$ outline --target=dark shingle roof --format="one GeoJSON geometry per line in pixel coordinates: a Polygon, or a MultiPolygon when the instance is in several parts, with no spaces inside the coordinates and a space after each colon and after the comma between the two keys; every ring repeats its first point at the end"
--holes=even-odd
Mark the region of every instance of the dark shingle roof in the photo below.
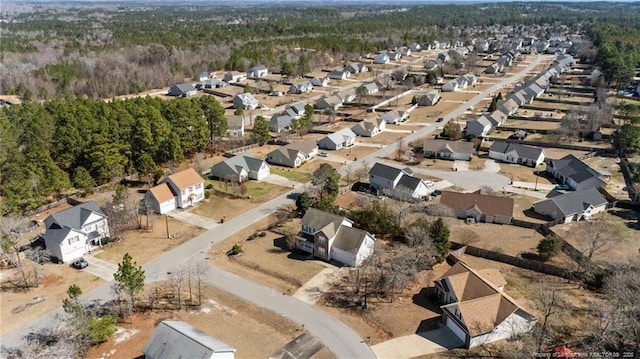
{"type": "Polygon", "coordinates": [[[395,180],[402,171],[402,170],[397,168],[380,163],[376,163],[370,170],[368,174],[391,180],[395,180]]]}
{"type": "Polygon", "coordinates": [[[517,153],[518,157],[533,160],[537,160],[540,155],[543,151],[541,148],[518,144],[513,143],[501,142],[494,142],[494,144],[490,147],[490,151],[505,153],[509,152],[513,150],[517,153]]]}
{"type": "Polygon", "coordinates": [[[177,321],[162,321],[158,326],[149,340],[143,349],[143,353],[148,357],[157,359],[190,358],[210,358],[215,353],[235,353],[235,349],[185,322],[177,321]]]}
{"type": "Polygon", "coordinates": [[[580,183],[592,177],[600,178],[600,174],[595,170],[573,155],[568,155],[560,159],[551,161],[551,166],[564,177],[573,179],[576,183],[580,183]]]}
{"type": "Polygon", "coordinates": [[[420,184],[421,182],[422,181],[418,178],[414,177],[404,174],[400,179],[396,187],[396,189],[401,190],[409,190],[412,194],[416,189],[420,184]]]}
{"type": "Polygon", "coordinates": [[[366,231],[356,228],[344,226],[341,226],[339,230],[334,241],[332,246],[334,247],[350,253],[356,254],[362,245],[364,240],[368,234],[366,231]]]}
{"type": "Polygon", "coordinates": [[[569,192],[562,194],[556,191],[553,191],[547,196],[548,198],[539,202],[551,201],[555,204],[565,217],[578,213],[582,213],[587,208],[591,205],[597,207],[608,203],[605,197],[595,188],[591,188],[589,189],[569,192]]]}
{"type": "Polygon", "coordinates": [[[97,214],[102,217],[107,217],[97,204],[95,201],[88,201],[52,215],[51,216],[54,220],[54,222],[64,227],[75,229],[80,229],[85,223],[92,213],[97,214]]]}

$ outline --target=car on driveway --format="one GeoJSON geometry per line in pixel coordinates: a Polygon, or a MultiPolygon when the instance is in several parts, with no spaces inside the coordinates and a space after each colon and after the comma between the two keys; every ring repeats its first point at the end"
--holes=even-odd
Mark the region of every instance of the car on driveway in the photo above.
{"type": "Polygon", "coordinates": [[[431,187],[434,186],[434,182],[430,181],[424,181],[424,182],[427,187],[431,187]]]}
{"type": "Polygon", "coordinates": [[[323,157],[327,157],[329,156],[327,152],[320,152],[318,155],[318,156],[323,157]]]}
{"type": "Polygon", "coordinates": [[[72,267],[76,269],[83,269],[87,267],[89,265],[87,261],[83,258],[77,258],[79,259],[75,259],[71,264],[72,267]]]}
{"type": "Polygon", "coordinates": [[[435,197],[440,195],[441,193],[441,191],[437,189],[435,190],[431,193],[432,198],[433,197],[435,197]]]}
{"type": "Polygon", "coordinates": [[[567,184],[560,184],[555,187],[556,190],[571,190],[571,187],[567,184]]]}

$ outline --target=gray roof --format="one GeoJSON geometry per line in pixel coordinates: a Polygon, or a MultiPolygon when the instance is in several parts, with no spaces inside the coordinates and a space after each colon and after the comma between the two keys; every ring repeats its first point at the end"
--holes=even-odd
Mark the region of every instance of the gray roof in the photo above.
{"type": "Polygon", "coordinates": [[[153,335],[142,350],[146,357],[156,359],[175,359],[179,358],[202,359],[206,359],[211,358],[214,353],[233,353],[237,350],[228,345],[208,335],[196,328],[185,322],[164,320],[160,323],[154,332],[153,335]]]}
{"type": "Polygon", "coordinates": [[[355,138],[356,134],[349,128],[345,128],[330,134],[324,137],[329,139],[334,143],[339,144],[345,142],[345,138],[349,137],[351,138],[355,138]]]}
{"type": "Polygon", "coordinates": [[[357,254],[357,253],[361,247],[364,240],[368,234],[368,232],[357,228],[342,226],[339,230],[333,243],[332,247],[334,247],[353,254],[357,254]]]}
{"type": "Polygon", "coordinates": [[[403,174],[403,175],[400,179],[396,187],[397,190],[401,191],[406,190],[412,193],[416,190],[422,181],[421,179],[409,175],[403,174]]]}
{"type": "Polygon", "coordinates": [[[515,151],[518,157],[532,160],[534,161],[538,159],[540,155],[543,151],[543,149],[531,146],[524,145],[520,144],[503,142],[494,142],[490,148],[490,152],[491,151],[502,153],[506,153],[511,151],[515,151]]]}
{"type": "Polygon", "coordinates": [[[275,131],[276,132],[292,125],[292,119],[290,115],[284,114],[278,114],[272,116],[269,122],[269,127],[271,131],[275,131]]]}
{"type": "Polygon", "coordinates": [[[403,173],[403,170],[395,167],[389,166],[385,164],[379,163],[375,163],[373,167],[369,170],[369,174],[379,177],[391,180],[395,180],[399,174],[403,173]]]}
{"type": "Polygon", "coordinates": [[[244,169],[248,172],[249,171],[254,171],[258,172],[264,161],[247,155],[239,155],[229,158],[224,161],[220,162],[213,166],[212,172],[215,172],[217,168],[222,168],[226,167],[236,174],[240,174],[241,170],[244,169]]]}
{"type": "Polygon", "coordinates": [[[196,91],[196,88],[190,83],[183,83],[181,84],[176,84],[172,86],[172,89],[177,89],[180,93],[187,94],[185,93],[196,91]]]}
{"type": "Polygon", "coordinates": [[[558,160],[552,160],[550,163],[551,167],[564,177],[570,178],[577,183],[580,183],[593,177],[601,178],[599,172],[595,170],[573,155],[570,154],[558,160]]]}
{"type": "Polygon", "coordinates": [[[89,201],[51,215],[46,219],[51,219],[60,226],[78,230],[82,228],[86,223],[87,220],[93,213],[105,218],[107,217],[97,204],[95,201],[89,201]]]}
{"type": "Polygon", "coordinates": [[[553,202],[560,211],[565,217],[578,213],[581,213],[591,205],[595,207],[601,206],[607,204],[608,202],[604,196],[595,188],[589,188],[584,190],[567,192],[568,193],[561,193],[555,190],[550,192],[547,199],[537,202],[538,203],[549,201],[553,202]]]}
{"type": "Polygon", "coordinates": [[[329,225],[333,225],[334,230],[338,230],[339,227],[342,223],[345,218],[337,215],[314,208],[309,208],[305,213],[301,221],[302,225],[307,226],[313,228],[317,231],[321,230],[329,225]]]}
{"type": "Polygon", "coordinates": [[[438,152],[447,151],[453,153],[465,153],[472,154],[474,150],[473,143],[469,142],[462,142],[443,140],[437,139],[439,140],[427,140],[424,142],[423,149],[425,151],[429,151],[438,152]]]}

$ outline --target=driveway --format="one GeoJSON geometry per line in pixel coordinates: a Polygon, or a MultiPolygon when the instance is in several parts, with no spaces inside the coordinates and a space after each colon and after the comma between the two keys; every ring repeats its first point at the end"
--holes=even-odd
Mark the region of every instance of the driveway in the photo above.
{"type": "Polygon", "coordinates": [[[430,331],[396,338],[377,344],[371,347],[373,351],[378,359],[407,359],[437,353],[444,352],[451,349],[463,346],[463,344],[448,328],[441,328],[430,331]]]}
{"type": "Polygon", "coordinates": [[[281,186],[291,188],[295,188],[301,186],[302,184],[298,182],[292,181],[285,177],[280,175],[274,174],[270,174],[270,175],[260,181],[264,182],[281,186]]]}
{"type": "Polygon", "coordinates": [[[182,222],[186,223],[202,228],[210,230],[216,228],[218,225],[217,221],[207,217],[202,216],[192,213],[184,211],[175,210],[166,214],[170,217],[178,220],[182,222]]]}
{"type": "Polygon", "coordinates": [[[485,161],[484,166],[482,170],[483,172],[498,173],[500,170],[501,169],[499,164],[494,160],[493,159],[489,159],[485,161]]]}
{"type": "Polygon", "coordinates": [[[83,256],[89,265],[89,266],[83,269],[83,270],[96,276],[108,282],[114,279],[113,275],[117,270],[117,265],[101,260],[97,258],[92,255],[87,255],[83,256]]]}
{"type": "Polygon", "coordinates": [[[325,293],[330,289],[331,285],[336,279],[340,277],[340,268],[332,266],[324,269],[308,281],[292,295],[293,297],[311,305],[315,304],[321,297],[325,293]]]}
{"type": "Polygon", "coordinates": [[[453,166],[454,171],[468,171],[469,169],[469,161],[467,161],[455,160],[453,166]]]}

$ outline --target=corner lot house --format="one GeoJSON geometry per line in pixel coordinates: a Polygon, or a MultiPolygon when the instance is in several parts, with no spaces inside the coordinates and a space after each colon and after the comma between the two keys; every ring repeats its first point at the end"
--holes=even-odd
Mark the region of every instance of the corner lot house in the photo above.
{"type": "Polygon", "coordinates": [[[561,183],[569,185],[573,190],[580,190],[592,188],[602,188],[606,186],[606,182],[602,179],[602,175],[598,172],[573,155],[568,155],[558,160],[551,160],[547,165],[546,171],[549,173],[561,183]]]}
{"type": "Polygon", "coordinates": [[[595,214],[602,212],[606,209],[608,202],[596,188],[591,188],[578,191],[564,193],[554,190],[549,193],[546,198],[533,204],[534,211],[554,219],[563,219],[565,223],[573,221],[578,221],[582,219],[588,219],[595,214]]]}
{"type": "Polygon", "coordinates": [[[192,84],[188,83],[184,83],[182,84],[176,84],[171,86],[168,92],[169,97],[170,96],[181,97],[188,97],[197,94],[197,90],[192,84]]]}
{"type": "Polygon", "coordinates": [[[303,217],[301,223],[301,230],[299,234],[299,240],[297,245],[299,249],[312,254],[316,257],[328,261],[337,261],[349,266],[355,267],[359,265],[373,253],[375,238],[366,231],[352,227],[353,222],[349,219],[313,208],[309,208],[303,217]]]}
{"type": "Polygon", "coordinates": [[[304,162],[309,160],[316,156],[318,152],[318,147],[314,140],[305,140],[303,141],[295,142],[281,147],[269,153],[266,160],[268,163],[283,166],[294,168],[301,166],[304,162]]]}
{"type": "Polygon", "coordinates": [[[489,157],[500,161],[517,164],[525,165],[531,167],[535,167],[543,163],[545,156],[544,150],[540,148],[536,147],[512,143],[502,142],[494,142],[489,151],[489,157]]]}
{"type": "Polygon", "coordinates": [[[165,320],[160,323],[143,349],[144,358],[149,359],[166,359],[187,358],[210,359],[234,359],[236,350],[228,345],[206,334],[200,330],[185,322],[165,320]]]}
{"type": "Polygon", "coordinates": [[[471,158],[474,151],[473,143],[469,142],[460,142],[444,140],[425,140],[423,147],[425,157],[432,158],[436,158],[452,160],[459,160],[470,161],[471,158]]]}
{"type": "Polygon", "coordinates": [[[258,180],[262,180],[270,175],[270,168],[265,161],[246,155],[237,155],[216,164],[212,167],[210,175],[214,178],[241,183],[248,179],[258,180]]]}
{"type": "Polygon", "coordinates": [[[384,130],[386,126],[386,122],[380,118],[374,119],[366,119],[360,122],[352,127],[352,131],[359,136],[368,137],[373,137],[375,136],[384,130]]]}
{"type": "Polygon", "coordinates": [[[505,224],[510,224],[513,217],[514,199],[508,198],[481,194],[479,190],[472,193],[460,193],[447,191],[443,191],[440,199],[440,203],[454,210],[456,217],[463,219],[472,218],[478,222],[505,224]]]}
{"type": "Polygon", "coordinates": [[[507,282],[497,270],[490,270],[477,271],[461,261],[452,266],[440,279],[435,281],[436,294],[442,305],[444,324],[455,336],[463,342],[465,347],[469,348],[507,338],[530,331],[536,323],[537,319],[517,304],[514,299],[502,291],[507,282]]]}
{"type": "Polygon", "coordinates": [[[160,184],[150,189],[145,196],[145,202],[157,213],[163,214],[177,208],[186,208],[196,204],[204,199],[204,187],[202,178],[194,169],[191,168],[175,173],[163,179],[160,184]],[[168,197],[169,192],[174,196],[174,205],[168,197]]]}
{"type": "Polygon", "coordinates": [[[389,194],[393,197],[393,190],[410,194],[412,198],[419,199],[427,196],[429,185],[421,179],[413,176],[413,172],[409,168],[401,169],[377,162],[369,171],[369,181],[371,186],[380,192],[389,194]]]}
{"type": "Polygon", "coordinates": [[[92,245],[101,245],[101,239],[109,236],[109,230],[107,217],[104,213],[94,201],[90,201],[51,215],[45,219],[45,232],[43,236],[47,250],[54,257],[63,262],[68,262],[80,257],[89,252],[92,245]]]}
{"type": "Polygon", "coordinates": [[[338,150],[344,147],[348,147],[352,146],[355,142],[356,135],[350,128],[345,128],[340,130],[326,136],[318,141],[318,146],[323,149],[332,150],[338,150]]]}

